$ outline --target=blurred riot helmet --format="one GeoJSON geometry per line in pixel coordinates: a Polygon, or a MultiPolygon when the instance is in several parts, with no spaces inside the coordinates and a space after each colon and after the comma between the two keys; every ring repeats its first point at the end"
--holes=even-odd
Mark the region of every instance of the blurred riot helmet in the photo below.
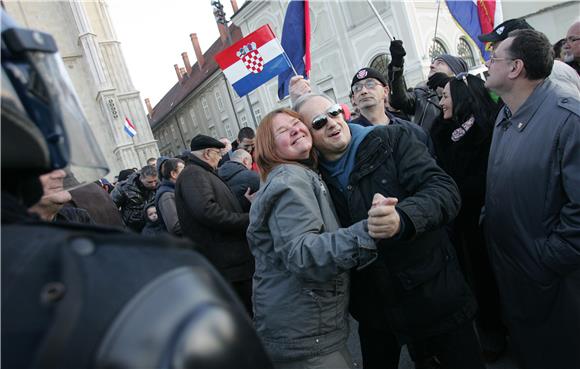
{"type": "MultiPolygon", "coordinates": [[[[71,184],[68,189],[81,186],[103,177],[108,171],[106,162],[92,133],[59,54],[53,37],[46,33],[17,27],[4,11],[0,9],[2,31],[1,35],[2,69],[1,104],[1,155],[3,178],[3,189],[9,188],[13,190],[22,186],[22,182],[31,183],[38,175],[56,169],[64,168],[72,179],[66,182],[71,184]]],[[[35,199],[27,198],[24,202],[31,202],[35,199]]]]}

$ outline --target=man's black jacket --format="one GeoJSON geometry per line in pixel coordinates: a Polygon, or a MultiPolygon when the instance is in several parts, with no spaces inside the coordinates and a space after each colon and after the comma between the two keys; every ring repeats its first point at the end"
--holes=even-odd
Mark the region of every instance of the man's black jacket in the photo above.
{"type": "Polygon", "coordinates": [[[374,329],[394,330],[402,343],[450,331],[473,316],[476,309],[476,304],[459,269],[455,253],[444,228],[458,213],[460,206],[460,198],[456,184],[436,163],[423,144],[418,141],[409,129],[398,125],[376,127],[360,144],[346,190],[342,192],[335,179],[322,170],[322,175],[329,188],[342,225],[347,226],[367,217],[375,193],[398,198],[397,209],[405,221],[405,239],[396,236],[379,242],[379,259],[366,268],[352,272],[351,313],[363,325],[369,325],[374,329]]]}
{"type": "Polygon", "coordinates": [[[144,205],[154,199],[155,191],[146,189],[141,182],[139,173],[134,173],[124,182],[117,185],[111,194],[111,196],[114,202],[120,209],[121,215],[125,225],[139,234],[145,225],[144,210],[144,205]]]}
{"type": "Polygon", "coordinates": [[[441,112],[439,105],[439,98],[436,93],[432,90],[424,83],[417,85],[412,92],[407,92],[406,84],[403,75],[403,70],[401,69],[390,73],[393,77],[391,84],[391,89],[390,102],[393,107],[409,115],[413,115],[413,122],[430,131],[436,120],[439,116],[441,112]]]}

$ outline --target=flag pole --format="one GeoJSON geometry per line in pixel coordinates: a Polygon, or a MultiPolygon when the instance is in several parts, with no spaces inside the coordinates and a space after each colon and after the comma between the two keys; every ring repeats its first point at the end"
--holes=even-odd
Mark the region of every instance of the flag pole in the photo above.
{"type": "Polygon", "coordinates": [[[436,18],[436,22],[434,34],[432,42],[432,47],[435,45],[437,34],[439,17],[441,0],[437,0],[438,7],[437,8],[436,18]]]}
{"type": "Polygon", "coordinates": [[[367,2],[371,8],[375,15],[379,21],[384,30],[389,38],[394,40],[395,39],[390,32],[380,16],[380,15],[375,7],[372,3],[371,0],[367,0],[367,2]]]}
{"type": "MultiPolygon", "coordinates": [[[[298,76],[298,74],[293,64],[286,53],[286,52],[279,41],[277,37],[275,37],[275,39],[278,45],[283,52],[284,57],[290,66],[293,71],[295,76],[298,76]]],[[[304,77],[306,77],[305,75],[304,77]]]]}

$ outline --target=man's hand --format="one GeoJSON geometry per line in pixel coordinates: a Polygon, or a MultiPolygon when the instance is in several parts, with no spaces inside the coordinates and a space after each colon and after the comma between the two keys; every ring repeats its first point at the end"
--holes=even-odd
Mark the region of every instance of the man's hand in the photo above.
{"type": "Polygon", "coordinates": [[[299,97],[312,91],[309,80],[304,79],[304,77],[300,75],[296,75],[298,76],[293,76],[290,80],[289,89],[290,99],[293,104],[299,97]]]}
{"type": "Polygon", "coordinates": [[[399,199],[390,197],[386,198],[380,194],[375,194],[373,198],[372,206],[368,213],[368,227],[370,236],[376,239],[384,239],[391,238],[400,232],[400,217],[395,207],[399,199]]]}
{"type": "Polygon", "coordinates": [[[257,192],[251,193],[251,189],[249,186],[244,194],[244,197],[251,203],[252,203],[256,196],[257,192]]]}
{"type": "Polygon", "coordinates": [[[406,52],[404,48],[403,49],[403,44],[402,40],[392,40],[390,44],[389,50],[391,55],[391,64],[396,67],[403,67],[404,59],[405,54],[406,56],[406,52]]]}
{"type": "Polygon", "coordinates": [[[438,88],[442,88],[442,90],[445,86],[452,78],[450,77],[446,74],[441,72],[437,72],[432,75],[428,78],[427,85],[430,88],[435,91],[438,91],[438,88]]]}

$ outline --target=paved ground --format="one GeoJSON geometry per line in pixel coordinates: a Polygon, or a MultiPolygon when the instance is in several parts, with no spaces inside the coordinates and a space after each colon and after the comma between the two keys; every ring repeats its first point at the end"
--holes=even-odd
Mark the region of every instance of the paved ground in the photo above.
{"type": "MultiPolygon", "coordinates": [[[[348,347],[352,356],[355,368],[359,369],[363,369],[359,341],[357,331],[357,324],[355,320],[351,319],[351,333],[348,342],[348,347]]],[[[508,353],[495,363],[486,365],[488,369],[517,369],[515,362],[511,356],[508,348],[508,353]]],[[[402,351],[399,365],[399,369],[414,369],[414,367],[405,346],[402,351]]]]}

